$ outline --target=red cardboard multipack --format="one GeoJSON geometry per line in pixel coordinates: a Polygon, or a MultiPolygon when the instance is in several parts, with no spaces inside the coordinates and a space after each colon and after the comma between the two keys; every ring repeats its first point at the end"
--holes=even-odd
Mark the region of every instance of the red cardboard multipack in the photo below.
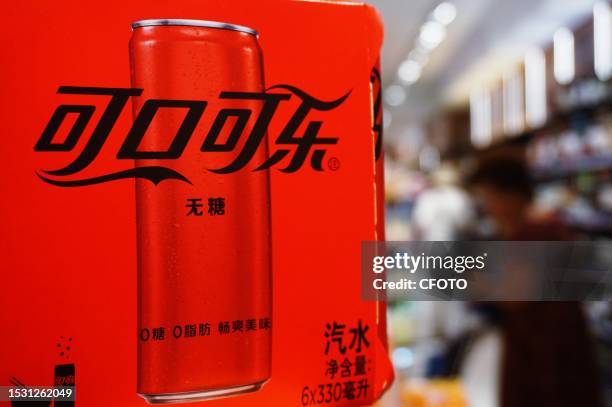
{"type": "Polygon", "coordinates": [[[371,405],[394,379],[388,356],[384,303],[360,299],[360,242],[384,239],[379,55],[382,39],[382,24],[372,7],[352,1],[116,1],[92,3],[63,0],[3,3],[1,120],[3,176],[0,185],[2,268],[0,374],[0,405],[133,406],[161,403],[218,406],[371,405]]]}

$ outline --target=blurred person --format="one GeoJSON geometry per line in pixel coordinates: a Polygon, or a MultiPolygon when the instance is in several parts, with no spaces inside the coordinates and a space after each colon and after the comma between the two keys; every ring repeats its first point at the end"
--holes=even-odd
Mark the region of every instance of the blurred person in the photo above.
{"type": "MultiPolygon", "coordinates": [[[[458,240],[464,237],[468,228],[475,220],[474,205],[468,193],[458,185],[459,181],[457,169],[449,163],[445,163],[431,173],[430,178],[431,186],[419,194],[416,200],[412,216],[412,221],[417,239],[429,241],[449,241],[458,240]]],[[[462,303],[441,301],[420,301],[414,305],[418,308],[418,321],[415,325],[418,329],[417,337],[430,341],[434,338],[442,338],[452,344],[465,334],[463,327],[466,325],[467,312],[462,303]]],[[[429,377],[444,376],[452,372],[453,356],[444,352],[433,355],[427,363],[425,374],[429,377]]]]}
{"type": "Polygon", "coordinates": [[[509,155],[498,155],[485,158],[469,178],[468,182],[476,197],[477,202],[493,222],[495,228],[494,237],[500,240],[514,240],[549,241],[572,240],[572,236],[555,213],[536,212],[532,207],[533,195],[532,183],[527,167],[520,158],[509,155]]]}
{"type": "MultiPolygon", "coordinates": [[[[499,369],[499,406],[504,407],[524,407],[529,406],[548,407],[581,406],[596,407],[603,406],[600,385],[586,322],[580,303],[574,302],[491,302],[472,304],[475,309],[488,317],[492,324],[497,327],[501,336],[502,352],[499,369]]],[[[468,181],[483,209],[494,223],[498,240],[550,241],[571,239],[571,235],[555,217],[543,217],[530,211],[533,192],[528,170],[521,159],[510,156],[497,156],[483,160],[468,181]]]]}
{"type": "Polygon", "coordinates": [[[473,223],[475,214],[472,201],[468,193],[458,186],[458,178],[457,170],[449,164],[445,164],[431,174],[431,187],[427,189],[418,196],[412,217],[417,236],[420,240],[433,241],[447,241],[458,240],[465,235],[467,227],[473,223]]]}

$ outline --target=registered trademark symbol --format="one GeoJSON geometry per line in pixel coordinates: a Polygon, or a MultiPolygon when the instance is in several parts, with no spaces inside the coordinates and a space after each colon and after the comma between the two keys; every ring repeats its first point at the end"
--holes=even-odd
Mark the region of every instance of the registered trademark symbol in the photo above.
{"type": "Polygon", "coordinates": [[[340,167],[340,163],[339,159],[335,157],[332,157],[328,160],[327,165],[328,163],[328,168],[332,171],[337,171],[340,167]]]}

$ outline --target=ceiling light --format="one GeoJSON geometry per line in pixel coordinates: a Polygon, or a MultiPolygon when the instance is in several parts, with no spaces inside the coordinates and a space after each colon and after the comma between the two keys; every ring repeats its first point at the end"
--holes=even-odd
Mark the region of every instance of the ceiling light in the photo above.
{"type": "Polygon", "coordinates": [[[455,19],[457,12],[455,5],[449,2],[443,2],[436,7],[433,12],[433,18],[440,23],[444,25],[448,25],[455,19]]]}
{"type": "Polygon", "coordinates": [[[406,97],[406,92],[404,88],[400,85],[394,84],[387,87],[384,93],[384,99],[387,104],[394,107],[401,105],[405,101],[406,97]]]}
{"type": "Polygon", "coordinates": [[[488,146],[492,140],[492,102],[490,92],[482,89],[482,90],[473,91],[470,96],[470,117],[471,139],[472,144],[476,147],[481,148],[488,146]]]}
{"type": "Polygon", "coordinates": [[[539,48],[532,48],[526,53],[524,62],[525,68],[525,98],[526,118],[527,124],[531,127],[537,127],[541,126],[546,122],[547,116],[546,74],[545,53],[539,48]]]}
{"type": "Polygon", "coordinates": [[[428,21],[422,26],[420,34],[419,39],[420,44],[426,49],[431,50],[435,48],[445,39],[446,35],[446,31],[444,26],[438,22],[434,21],[428,21]]]}
{"type": "Polygon", "coordinates": [[[517,73],[516,71],[509,74],[505,74],[503,78],[503,125],[505,133],[513,135],[519,134],[523,130],[524,116],[524,99],[522,78],[518,71],[517,73]]]}
{"type": "Polygon", "coordinates": [[[568,28],[560,28],[554,33],[553,40],[554,66],[554,76],[558,83],[562,85],[567,85],[574,79],[575,71],[574,42],[574,35],[568,28]]]}
{"type": "Polygon", "coordinates": [[[406,84],[411,84],[415,82],[420,78],[421,72],[421,65],[413,60],[405,60],[400,66],[398,70],[398,75],[401,81],[406,84]]]}
{"type": "Polygon", "coordinates": [[[593,13],[594,11],[594,61],[595,73],[600,80],[605,81],[609,79],[612,75],[612,11],[610,5],[607,1],[598,1],[594,6],[593,13]]]}
{"type": "Polygon", "coordinates": [[[421,67],[425,65],[428,61],[428,55],[427,50],[424,49],[420,47],[418,47],[409,52],[407,59],[412,60],[418,63],[421,67]]]}

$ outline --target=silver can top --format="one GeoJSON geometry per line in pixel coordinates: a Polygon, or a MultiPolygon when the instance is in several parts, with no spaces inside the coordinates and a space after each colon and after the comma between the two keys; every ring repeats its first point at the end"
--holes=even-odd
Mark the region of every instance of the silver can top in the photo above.
{"type": "Polygon", "coordinates": [[[204,27],[222,29],[242,32],[256,36],[258,35],[257,31],[248,27],[239,25],[214,21],[190,19],[147,19],[135,21],[131,24],[132,30],[140,27],[155,26],[185,26],[204,27]]]}

